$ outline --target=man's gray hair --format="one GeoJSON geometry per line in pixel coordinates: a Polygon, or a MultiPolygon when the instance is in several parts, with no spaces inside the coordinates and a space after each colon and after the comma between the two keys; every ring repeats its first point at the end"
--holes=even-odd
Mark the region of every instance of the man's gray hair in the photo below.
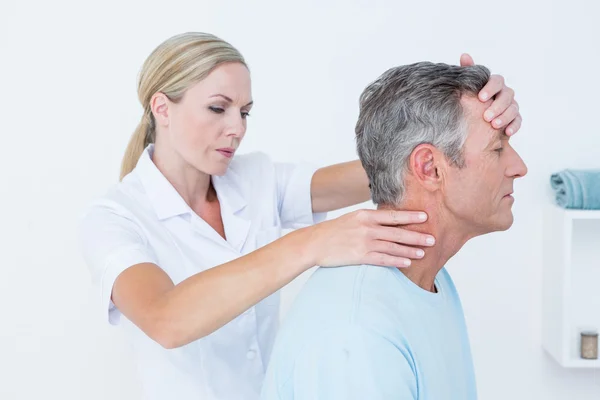
{"type": "Polygon", "coordinates": [[[372,199],[375,204],[398,205],[402,202],[406,190],[404,180],[409,167],[409,158],[413,150],[420,144],[429,143],[442,151],[452,164],[460,168],[464,167],[463,148],[467,135],[466,123],[460,101],[463,95],[478,95],[490,78],[490,71],[484,66],[461,67],[438,63],[422,62],[393,68],[384,73],[364,90],[360,97],[360,113],[356,128],[356,135],[358,155],[370,181],[372,199]]]}

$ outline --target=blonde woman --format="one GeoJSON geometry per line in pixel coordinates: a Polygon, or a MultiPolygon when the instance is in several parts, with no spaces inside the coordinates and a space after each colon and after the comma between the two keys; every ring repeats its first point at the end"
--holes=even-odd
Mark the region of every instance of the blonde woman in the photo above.
{"type": "MultiPolygon", "coordinates": [[[[121,181],[90,205],[81,221],[80,236],[83,255],[100,293],[110,324],[121,324],[134,348],[145,400],[189,399],[250,400],[258,398],[278,325],[279,289],[314,265],[328,267],[367,263],[385,266],[409,266],[410,260],[423,257],[423,249],[435,242],[429,235],[404,230],[400,226],[424,221],[423,213],[361,210],[324,222],[326,212],[364,202],[370,198],[369,184],[359,160],[318,169],[303,165],[275,163],[263,152],[235,155],[245,133],[252,101],[250,73],[242,55],[226,42],[210,34],[186,33],[170,38],[158,46],[145,61],[139,79],[138,94],[145,113],[132,137],[122,162],[121,181]],[[295,229],[281,238],[282,227],[295,229]]],[[[484,89],[488,97],[497,96],[490,109],[511,134],[519,130],[520,118],[511,90],[496,75],[484,89]]]]}

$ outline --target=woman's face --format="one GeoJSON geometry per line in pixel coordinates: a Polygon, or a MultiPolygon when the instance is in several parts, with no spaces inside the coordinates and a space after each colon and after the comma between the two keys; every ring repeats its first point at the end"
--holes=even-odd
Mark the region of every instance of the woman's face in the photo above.
{"type": "Polygon", "coordinates": [[[161,132],[165,137],[163,142],[182,158],[185,163],[209,175],[223,175],[246,132],[247,117],[252,105],[251,81],[248,69],[242,63],[225,63],[214,69],[206,78],[190,87],[178,103],[168,102],[168,125],[161,132]]]}

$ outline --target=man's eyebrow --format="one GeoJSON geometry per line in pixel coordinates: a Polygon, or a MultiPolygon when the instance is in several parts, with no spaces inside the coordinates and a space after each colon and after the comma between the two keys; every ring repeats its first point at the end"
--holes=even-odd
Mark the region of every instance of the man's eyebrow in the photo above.
{"type": "Polygon", "coordinates": [[[511,137],[509,136],[508,136],[504,130],[494,130],[491,136],[491,138],[488,144],[488,146],[493,146],[497,141],[502,140],[507,140],[511,137]]]}
{"type": "MultiPolygon", "coordinates": [[[[221,97],[227,101],[227,102],[232,103],[233,101],[232,99],[227,96],[226,96],[222,94],[213,94],[215,95],[211,95],[209,98],[217,97],[221,97]]],[[[249,106],[253,104],[253,101],[251,101],[245,106],[249,106]]]]}

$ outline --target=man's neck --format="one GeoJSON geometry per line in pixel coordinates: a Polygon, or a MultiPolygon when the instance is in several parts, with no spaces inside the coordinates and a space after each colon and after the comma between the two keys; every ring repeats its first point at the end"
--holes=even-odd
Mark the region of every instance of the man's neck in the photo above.
{"type": "MultiPolygon", "coordinates": [[[[449,259],[457,253],[470,237],[469,235],[463,232],[458,221],[454,221],[446,211],[441,207],[433,202],[429,204],[422,202],[418,204],[407,202],[396,209],[410,211],[425,211],[428,215],[428,219],[425,223],[408,225],[401,227],[409,230],[433,235],[437,241],[434,246],[422,248],[425,252],[425,256],[420,259],[413,259],[411,265],[412,266],[399,268],[411,281],[425,290],[435,292],[436,290],[434,282],[438,273],[445,265],[449,259]]],[[[381,208],[392,208],[390,207],[378,207],[381,208]]]]}

